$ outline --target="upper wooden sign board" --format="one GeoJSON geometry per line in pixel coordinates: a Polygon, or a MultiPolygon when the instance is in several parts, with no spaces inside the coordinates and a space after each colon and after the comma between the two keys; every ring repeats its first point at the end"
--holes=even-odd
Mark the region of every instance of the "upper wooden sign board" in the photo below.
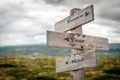
{"type": "Polygon", "coordinates": [[[92,36],[79,34],[69,33],[62,33],[50,31],[47,31],[47,45],[51,47],[56,47],[67,48],[78,49],[82,49],[80,48],[84,49],[82,48],[87,49],[91,49],[95,48],[97,50],[109,50],[108,41],[109,40],[105,38],[92,36]]]}
{"type": "Polygon", "coordinates": [[[88,51],[81,55],[76,55],[71,57],[59,58],[56,60],[56,72],[60,72],[69,71],[75,70],[83,68],[94,67],[98,65],[98,58],[95,52],[95,50],[91,50],[89,51],[88,51]]]}
{"type": "Polygon", "coordinates": [[[91,6],[89,6],[81,10],[76,12],[75,15],[69,16],[64,19],[60,21],[55,24],[55,31],[60,32],[65,32],[72,29],[84,24],[94,20],[93,6],[92,4],[91,6]]]}

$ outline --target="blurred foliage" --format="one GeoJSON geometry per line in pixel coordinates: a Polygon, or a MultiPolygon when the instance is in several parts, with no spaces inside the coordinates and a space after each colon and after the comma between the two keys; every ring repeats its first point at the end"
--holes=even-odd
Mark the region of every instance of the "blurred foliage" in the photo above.
{"type": "MultiPolygon", "coordinates": [[[[9,55],[0,55],[0,80],[73,80],[72,72],[68,72],[56,73],[55,70],[55,60],[59,57],[57,56],[45,56],[39,55],[35,57],[35,56],[18,55],[13,56],[9,55]]],[[[98,66],[93,68],[89,68],[85,69],[85,80],[120,80],[120,56],[116,57],[104,56],[100,56],[99,59],[99,64],[98,66]]]]}

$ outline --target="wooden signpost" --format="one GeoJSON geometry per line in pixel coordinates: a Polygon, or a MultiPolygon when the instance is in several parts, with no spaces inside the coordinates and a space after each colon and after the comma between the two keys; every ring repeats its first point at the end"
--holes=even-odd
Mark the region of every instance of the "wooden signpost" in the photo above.
{"type": "Polygon", "coordinates": [[[71,15],[60,21],[55,24],[55,31],[60,32],[64,32],[75,28],[79,26],[94,20],[93,7],[93,5],[89,6],[83,9],[78,11],[75,13],[73,14],[75,15],[71,15]]]}
{"type": "Polygon", "coordinates": [[[93,67],[97,66],[98,64],[98,58],[96,53],[94,52],[97,50],[109,50],[108,41],[108,39],[100,37],[92,36],[88,35],[84,35],[82,31],[82,25],[91,21],[95,19],[94,18],[93,5],[91,5],[83,9],[81,9],[75,8],[70,11],[70,16],[60,21],[55,24],[55,30],[56,32],[51,31],[47,31],[47,45],[50,47],[56,47],[71,48],[72,50],[72,52],[71,57],[58,58],[56,61],[56,72],[73,71],[73,74],[74,80],[84,80],[84,68],[93,67]],[[68,31],[71,31],[71,33],[64,33],[68,31]]]}
{"type": "Polygon", "coordinates": [[[97,50],[108,50],[109,49],[108,44],[108,39],[100,37],[90,36],[91,35],[86,35],[75,33],[62,33],[50,31],[47,31],[47,45],[51,47],[60,47],[65,48],[80,49],[82,48],[87,49],[93,49],[94,46],[96,49],[97,50]],[[84,47],[81,47],[82,46],[84,47]]]}
{"type": "Polygon", "coordinates": [[[60,58],[56,60],[56,72],[58,72],[71,71],[83,68],[86,68],[95,66],[99,65],[98,64],[97,60],[98,62],[97,58],[98,60],[96,53],[95,55],[95,50],[91,50],[89,51],[88,51],[84,53],[82,54],[84,55],[75,55],[71,57],[60,58]]]}

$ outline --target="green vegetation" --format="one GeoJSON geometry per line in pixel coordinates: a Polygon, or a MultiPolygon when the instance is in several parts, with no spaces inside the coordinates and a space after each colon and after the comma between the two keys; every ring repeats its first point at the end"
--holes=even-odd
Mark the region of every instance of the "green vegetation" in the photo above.
{"type": "MultiPolygon", "coordinates": [[[[19,55],[20,56],[16,55],[1,55],[0,58],[0,80],[73,80],[72,76],[72,72],[68,72],[56,73],[55,70],[55,62],[56,58],[59,58],[56,56],[46,56],[38,55],[37,57],[33,58],[29,57],[31,56],[19,55]]],[[[85,80],[120,80],[120,57],[114,57],[103,56],[99,57],[99,66],[93,68],[89,68],[85,69],[85,80]]]]}
{"type": "Polygon", "coordinates": [[[105,57],[102,56],[100,57],[99,58],[99,66],[97,67],[86,69],[85,68],[86,74],[85,73],[86,77],[86,80],[120,80],[120,75],[119,77],[120,73],[120,57],[116,57],[104,56],[105,57]]]}

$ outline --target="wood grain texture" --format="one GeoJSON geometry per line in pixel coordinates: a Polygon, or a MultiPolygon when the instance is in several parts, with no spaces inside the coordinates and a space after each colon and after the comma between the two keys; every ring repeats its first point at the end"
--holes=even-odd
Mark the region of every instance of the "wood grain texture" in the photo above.
{"type": "Polygon", "coordinates": [[[60,47],[65,48],[80,49],[84,49],[82,48],[87,49],[93,49],[93,48],[97,50],[109,50],[108,39],[100,37],[93,36],[87,35],[78,34],[70,33],[62,33],[50,31],[47,31],[47,45],[51,47],[60,47]]]}
{"type": "MultiPolygon", "coordinates": [[[[82,69],[74,70],[73,72],[73,76],[74,80],[85,80],[85,71],[83,67],[82,69]]],[[[82,50],[76,49],[72,49],[72,55],[79,55],[77,54],[81,55],[84,54],[84,47],[82,50]]],[[[80,26],[76,28],[72,30],[71,29],[71,33],[74,33],[83,34],[82,27],[83,26],[80,26]]],[[[71,11],[71,13],[72,13],[72,12],[71,11]]]]}
{"type": "Polygon", "coordinates": [[[94,14],[93,9],[93,5],[92,5],[90,6],[89,6],[83,9],[76,12],[75,15],[73,15],[69,16],[64,19],[60,21],[55,24],[55,31],[60,32],[64,32],[72,29],[84,24],[94,20],[94,14]]]}
{"type": "Polygon", "coordinates": [[[73,71],[74,79],[75,80],[85,80],[85,73],[84,69],[78,69],[80,70],[75,70],[73,71]]]}
{"type": "Polygon", "coordinates": [[[84,54],[80,55],[77,55],[79,54],[70,57],[60,58],[56,60],[56,72],[61,72],[68,71],[77,70],[83,68],[93,67],[98,65],[98,58],[95,52],[95,50],[90,50],[88,52],[87,50],[84,54]]]}

